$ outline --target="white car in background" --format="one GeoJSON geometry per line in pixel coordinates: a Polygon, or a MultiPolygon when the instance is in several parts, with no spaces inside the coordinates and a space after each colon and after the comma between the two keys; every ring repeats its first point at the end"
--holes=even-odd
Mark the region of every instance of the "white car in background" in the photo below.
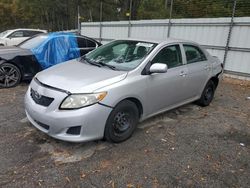
{"type": "Polygon", "coordinates": [[[46,30],[32,29],[16,29],[14,30],[7,30],[1,33],[0,34],[0,46],[11,46],[20,44],[20,43],[29,38],[35,35],[43,33],[47,33],[47,31],[46,30]]]}

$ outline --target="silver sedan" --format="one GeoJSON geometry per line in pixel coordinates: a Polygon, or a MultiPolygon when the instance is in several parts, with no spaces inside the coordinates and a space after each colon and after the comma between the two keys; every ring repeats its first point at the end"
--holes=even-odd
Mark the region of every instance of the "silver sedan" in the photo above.
{"type": "Polygon", "coordinates": [[[138,123],[152,116],[188,103],[196,101],[200,106],[208,106],[212,100],[223,69],[220,61],[211,55],[199,45],[193,42],[173,39],[168,39],[162,42],[134,40],[129,40],[116,40],[102,46],[80,58],[66,63],[57,65],[45,71],[38,73],[32,81],[25,97],[25,108],[28,119],[33,125],[41,131],[55,138],[66,141],[75,142],[87,141],[105,138],[107,140],[113,142],[122,142],[129,138],[135,130],[138,123]]]}

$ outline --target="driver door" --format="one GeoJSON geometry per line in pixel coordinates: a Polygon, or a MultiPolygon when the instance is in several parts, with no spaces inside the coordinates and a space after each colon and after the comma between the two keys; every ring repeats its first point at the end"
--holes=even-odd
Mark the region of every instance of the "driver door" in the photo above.
{"type": "Polygon", "coordinates": [[[181,103],[186,99],[185,94],[186,86],[186,82],[185,78],[187,74],[187,67],[183,63],[183,56],[181,52],[180,45],[176,43],[176,45],[167,46],[160,50],[158,54],[152,60],[151,64],[158,63],[162,63],[167,64],[169,70],[165,73],[155,73],[147,76],[146,80],[147,84],[147,97],[148,104],[147,108],[150,115],[173,107],[181,103]]]}

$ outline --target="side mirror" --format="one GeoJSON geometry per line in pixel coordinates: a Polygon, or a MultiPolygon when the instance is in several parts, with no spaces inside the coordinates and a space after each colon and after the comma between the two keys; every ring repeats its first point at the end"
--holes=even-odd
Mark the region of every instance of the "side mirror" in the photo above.
{"type": "Polygon", "coordinates": [[[168,69],[167,65],[162,63],[156,63],[152,65],[151,66],[149,70],[149,71],[151,74],[154,73],[166,73],[168,69]]]}

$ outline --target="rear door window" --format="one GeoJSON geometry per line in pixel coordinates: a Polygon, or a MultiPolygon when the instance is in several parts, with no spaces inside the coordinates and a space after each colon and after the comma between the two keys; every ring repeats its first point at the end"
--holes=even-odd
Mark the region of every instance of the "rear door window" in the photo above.
{"type": "Polygon", "coordinates": [[[91,48],[95,48],[96,47],[96,43],[88,39],[86,39],[87,45],[87,47],[91,48]]]}
{"type": "Polygon", "coordinates": [[[187,62],[187,64],[189,64],[202,61],[206,61],[207,59],[205,55],[198,47],[191,45],[183,45],[185,51],[187,62]]]}
{"type": "Polygon", "coordinates": [[[96,48],[96,43],[88,39],[81,37],[77,37],[77,41],[79,49],[80,48],[96,48]]]}
{"type": "Polygon", "coordinates": [[[29,32],[24,30],[23,33],[23,37],[31,37],[32,35],[31,36],[29,32]]]}
{"type": "Polygon", "coordinates": [[[40,34],[44,33],[40,31],[26,31],[26,32],[28,36],[29,37],[39,34],[40,34]]]}
{"type": "Polygon", "coordinates": [[[77,41],[79,49],[80,48],[87,48],[87,43],[86,39],[81,37],[77,37],[77,41]]]}

